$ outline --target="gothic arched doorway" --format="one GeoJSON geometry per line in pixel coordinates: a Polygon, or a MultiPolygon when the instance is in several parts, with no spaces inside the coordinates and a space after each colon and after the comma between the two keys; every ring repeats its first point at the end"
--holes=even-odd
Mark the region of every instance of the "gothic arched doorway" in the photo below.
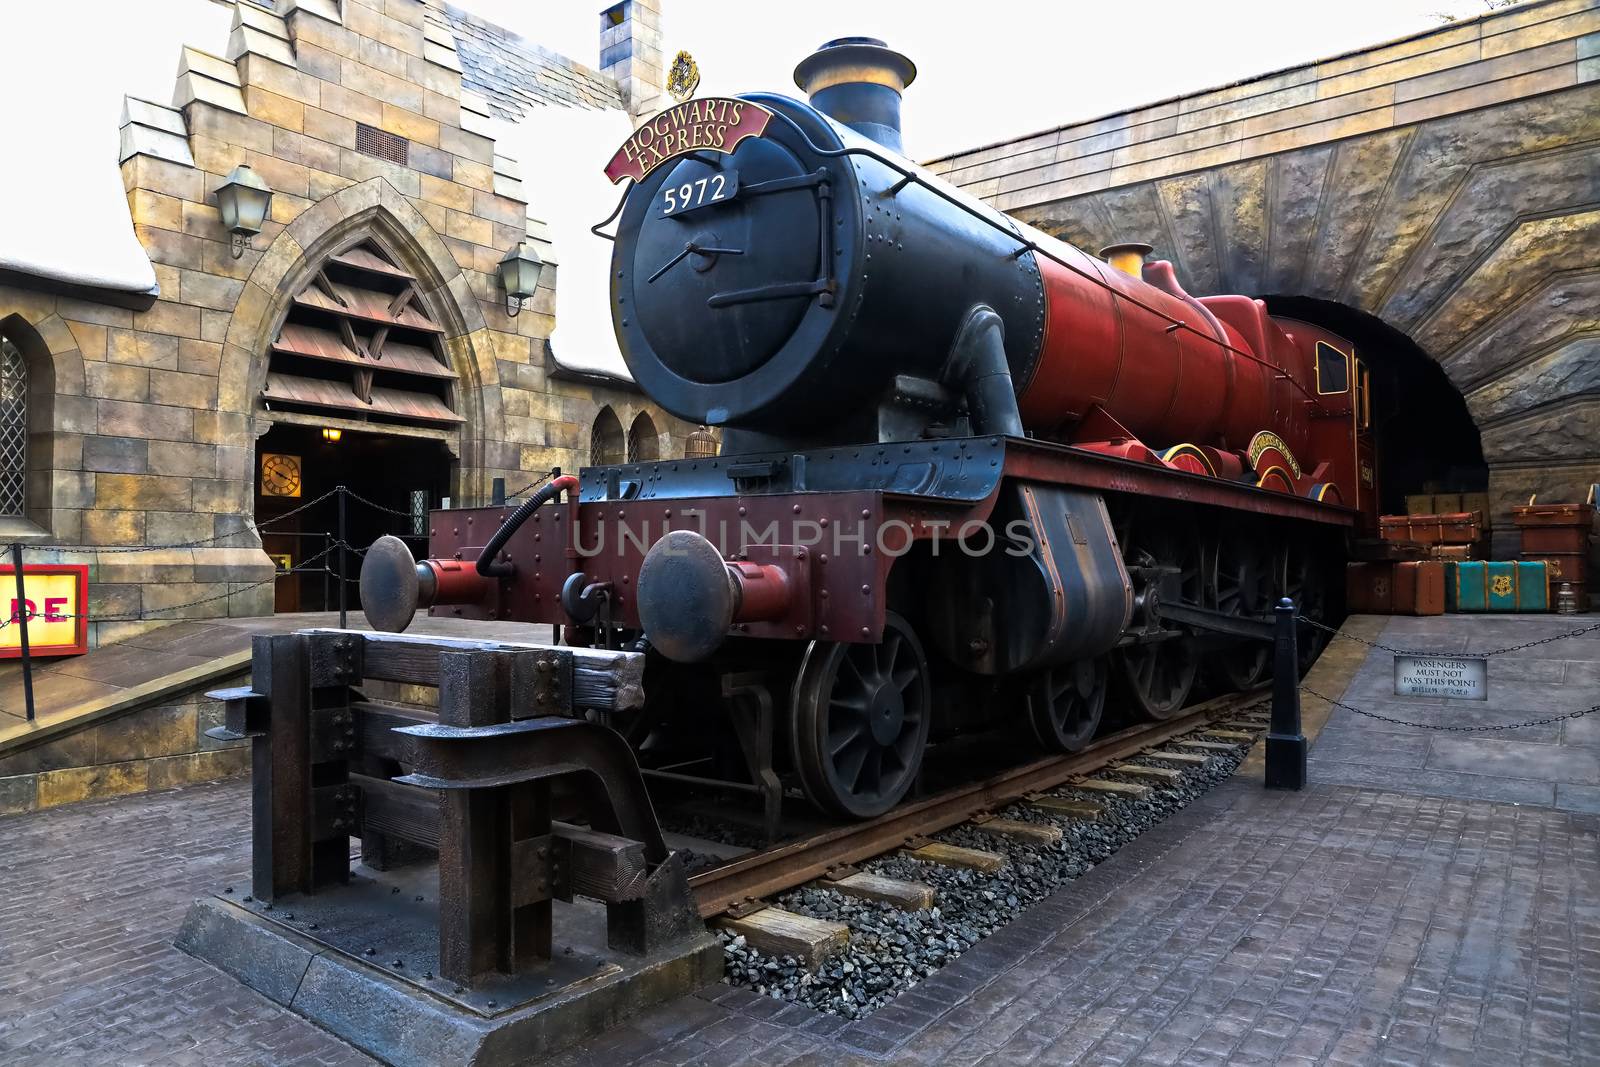
{"type": "Polygon", "coordinates": [[[257,441],[255,463],[255,512],[265,551],[280,565],[274,605],[279,612],[333,610],[338,606],[342,569],[348,607],[360,607],[354,577],[360,557],[336,550],[342,514],[337,486],[348,487],[342,507],[344,540],[353,549],[362,549],[384,533],[403,537],[420,559],[428,550],[427,514],[449,493],[458,431],[457,378],[442,344],[444,329],[422,304],[416,279],[369,240],[332,255],[291,300],[283,321],[271,338],[261,404],[272,425],[257,441]]]}

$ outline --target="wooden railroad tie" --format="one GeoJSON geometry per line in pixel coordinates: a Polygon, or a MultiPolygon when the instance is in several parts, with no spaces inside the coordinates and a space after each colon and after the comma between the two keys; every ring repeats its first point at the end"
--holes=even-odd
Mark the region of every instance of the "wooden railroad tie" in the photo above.
{"type": "Polygon", "coordinates": [[[1044,795],[1028,799],[1029,806],[1054,814],[1090,821],[1098,821],[1104,809],[1100,804],[1090,801],[1078,800],[1049,795],[1044,795]]]}
{"type": "Polygon", "coordinates": [[[1068,783],[1067,788],[1115,794],[1136,799],[1142,799],[1149,795],[1150,786],[1099,779],[1084,779],[1084,780],[1068,783]]]}
{"type": "Polygon", "coordinates": [[[1202,766],[1208,763],[1210,758],[1204,754],[1194,753],[1156,751],[1141,754],[1146,758],[1163,762],[1179,764],[1185,766],[1202,766]]]}
{"type": "Polygon", "coordinates": [[[836,880],[824,880],[820,885],[851,897],[885,903],[906,911],[927,909],[933,906],[936,896],[934,888],[924,883],[901,880],[865,872],[856,872],[836,880]]]}
{"type": "Polygon", "coordinates": [[[918,847],[902,849],[902,853],[916,860],[953,867],[965,868],[987,873],[995,873],[1007,865],[1007,858],[999,854],[956,846],[936,841],[931,841],[918,847]]]}
{"type": "Polygon", "coordinates": [[[1109,769],[1114,772],[1130,776],[1150,779],[1168,784],[1180,782],[1183,776],[1183,771],[1166,768],[1152,767],[1140,764],[1124,762],[1111,765],[1109,769]]]}
{"type": "Polygon", "coordinates": [[[773,907],[767,907],[737,918],[726,917],[718,920],[719,925],[744,938],[749,945],[771,957],[791,956],[813,971],[830,957],[843,951],[849,943],[849,929],[847,924],[814,918],[773,907]]]}
{"type": "Polygon", "coordinates": [[[1244,742],[1254,741],[1257,736],[1253,733],[1228,729],[1216,729],[1206,728],[1199,731],[1209,736],[1244,742]]]}
{"type": "Polygon", "coordinates": [[[1176,746],[1201,750],[1208,752],[1232,753],[1237,751],[1238,745],[1232,743],[1190,739],[1180,739],[1170,742],[1176,746]]]}
{"type": "Polygon", "coordinates": [[[992,817],[980,820],[973,820],[972,824],[975,829],[983,833],[1011,837],[1033,844],[1052,846],[1058,844],[1063,836],[1062,831],[1053,825],[1034,823],[1018,820],[992,817]]]}

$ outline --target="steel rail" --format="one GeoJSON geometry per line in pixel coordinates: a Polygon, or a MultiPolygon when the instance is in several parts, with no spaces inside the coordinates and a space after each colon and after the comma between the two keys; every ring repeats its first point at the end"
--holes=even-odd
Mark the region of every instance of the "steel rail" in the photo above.
{"type": "Polygon", "coordinates": [[[1003,771],[994,776],[903,805],[875,819],[836,828],[744,856],[691,877],[688,881],[701,917],[709,919],[739,905],[791,889],[822,876],[831,869],[873,858],[916,838],[943,830],[1037,792],[1058,787],[1069,779],[1091,772],[1191,731],[1209,721],[1239,711],[1243,705],[1268,698],[1264,688],[1215,698],[1194,706],[1183,715],[1167,721],[1128,728],[1102,738],[1078,753],[1044,758],[1003,771]]]}

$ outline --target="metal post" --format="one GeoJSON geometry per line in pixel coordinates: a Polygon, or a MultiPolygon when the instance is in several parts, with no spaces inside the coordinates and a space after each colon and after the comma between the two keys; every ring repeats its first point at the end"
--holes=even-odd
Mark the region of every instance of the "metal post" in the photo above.
{"type": "Polygon", "coordinates": [[[332,549],[331,536],[324,532],[324,552],[322,556],[323,562],[322,573],[323,597],[321,603],[321,610],[326,612],[330,601],[330,586],[331,564],[329,559],[332,549]]]}
{"type": "Polygon", "coordinates": [[[35,707],[28,622],[30,613],[24,591],[22,548],[20,543],[12,543],[11,548],[15,585],[15,609],[13,620],[20,623],[20,645],[23,673],[26,721],[33,722],[35,718],[35,707]]]}
{"type": "Polygon", "coordinates": [[[492,480],[491,491],[491,505],[496,506],[504,505],[506,501],[506,480],[502,477],[497,477],[492,480]]]}
{"type": "Polygon", "coordinates": [[[1306,782],[1307,741],[1302,732],[1300,706],[1295,603],[1288,598],[1282,598],[1275,609],[1274,675],[1271,720],[1266,742],[1265,767],[1265,786],[1270,789],[1302,789],[1306,782]]]}
{"type": "Polygon", "coordinates": [[[346,487],[340,485],[337,489],[338,495],[337,532],[339,543],[338,553],[339,563],[339,588],[338,592],[339,614],[339,625],[341,629],[347,628],[347,587],[346,572],[347,568],[346,487]]]}

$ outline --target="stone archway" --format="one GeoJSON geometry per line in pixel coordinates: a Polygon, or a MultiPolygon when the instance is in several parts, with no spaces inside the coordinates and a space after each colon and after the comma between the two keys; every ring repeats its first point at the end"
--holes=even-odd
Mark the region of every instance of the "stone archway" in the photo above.
{"type": "Polygon", "coordinates": [[[1509,526],[1509,508],[1535,493],[1552,500],[1581,500],[1600,474],[1600,113],[1573,99],[1547,95],[1170,177],[1162,177],[1016,209],[1018,217],[1086,249],[1133,238],[1153,244],[1156,256],[1173,260],[1186,287],[1198,294],[1238,292],[1274,299],[1309,299],[1352,309],[1399,332],[1436,364],[1463,401],[1480,435],[1497,529],[1509,526]]]}
{"type": "Polygon", "coordinates": [[[458,376],[457,411],[465,419],[453,445],[459,462],[455,495],[474,499],[485,494],[486,447],[506,440],[505,417],[493,345],[481,308],[453,254],[427,221],[386,179],[376,177],[338,191],[302,213],[273,241],[244,284],[229,325],[219,376],[218,410],[242,419],[258,437],[271,424],[256,407],[267,372],[267,348],[295,293],[309,284],[328,257],[363,241],[370,241],[417,279],[418,299],[432,318],[444,327],[444,345],[458,376]]]}

